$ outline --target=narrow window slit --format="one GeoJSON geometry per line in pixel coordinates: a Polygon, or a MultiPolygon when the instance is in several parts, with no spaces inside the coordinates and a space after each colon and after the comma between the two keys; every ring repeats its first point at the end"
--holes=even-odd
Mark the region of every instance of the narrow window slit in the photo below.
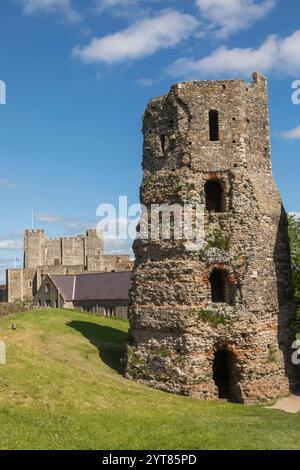
{"type": "Polygon", "coordinates": [[[164,155],[165,155],[166,149],[166,136],[165,134],[161,134],[160,136],[161,150],[163,154],[164,155]]]}
{"type": "Polygon", "coordinates": [[[210,110],[209,113],[209,123],[210,137],[210,141],[219,141],[219,112],[215,110],[210,110]]]}

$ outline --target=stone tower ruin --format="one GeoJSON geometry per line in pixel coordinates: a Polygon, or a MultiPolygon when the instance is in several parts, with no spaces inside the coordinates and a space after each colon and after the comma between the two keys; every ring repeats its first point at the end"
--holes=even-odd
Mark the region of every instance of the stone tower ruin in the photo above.
{"type": "Polygon", "coordinates": [[[189,200],[204,204],[205,241],[201,249],[189,252],[183,240],[154,240],[140,237],[134,244],[136,258],[131,295],[130,321],[131,325],[126,372],[127,377],[163,390],[206,399],[226,398],[240,403],[255,403],[287,395],[295,380],[291,359],[293,335],[290,327],[295,311],[292,286],[290,256],[287,229],[287,219],[272,173],[270,154],[270,135],[267,88],[267,79],[255,72],[251,84],[239,80],[183,82],[173,86],[168,94],[150,101],[144,116],[144,149],[143,164],[144,176],[141,188],[141,202],[149,209],[152,204],[183,204],[189,200]]]}

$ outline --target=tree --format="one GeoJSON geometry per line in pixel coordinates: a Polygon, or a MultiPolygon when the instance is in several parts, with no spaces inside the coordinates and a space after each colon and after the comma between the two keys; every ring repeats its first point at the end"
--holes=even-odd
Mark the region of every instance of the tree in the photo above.
{"type": "Polygon", "coordinates": [[[289,234],[291,253],[292,261],[293,279],[295,294],[295,298],[297,305],[298,309],[297,314],[297,319],[300,320],[300,219],[293,215],[289,215],[289,234]]]}

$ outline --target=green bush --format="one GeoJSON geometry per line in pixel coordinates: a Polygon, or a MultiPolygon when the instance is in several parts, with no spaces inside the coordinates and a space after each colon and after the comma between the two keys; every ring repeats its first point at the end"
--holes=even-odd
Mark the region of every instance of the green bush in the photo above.
{"type": "Polygon", "coordinates": [[[267,363],[272,363],[276,362],[276,349],[275,347],[271,347],[268,352],[267,361],[267,363]]]}
{"type": "Polygon", "coordinates": [[[220,230],[216,230],[210,234],[207,243],[207,248],[218,248],[225,251],[229,251],[230,245],[230,240],[229,236],[225,234],[220,230]]]}
{"type": "Polygon", "coordinates": [[[293,276],[293,280],[295,299],[297,306],[297,313],[295,321],[292,326],[295,328],[296,332],[300,332],[300,219],[296,218],[296,217],[292,215],[288,217],[289,225],[289,237],[291,252],[292,268],[293,276]]]}
{"type": "Polygon", "coordinates": [[[199,320],[203,321],[203,322],[211,324],[214,328],[221,324],[225,324],[226,320],[223,315],[222,315],[218,313],[213,310],[207,310],[203,309],[198,312],[198,316],[199,320]]]}
{"type": "Polygon", "coordinates": [[[164,358],[170,357],[171,355],[171,353],[169,349],[165,347],[160,347],[162,348],[155,348],[153,351],[153,353],[157,356],[164,358]]]}

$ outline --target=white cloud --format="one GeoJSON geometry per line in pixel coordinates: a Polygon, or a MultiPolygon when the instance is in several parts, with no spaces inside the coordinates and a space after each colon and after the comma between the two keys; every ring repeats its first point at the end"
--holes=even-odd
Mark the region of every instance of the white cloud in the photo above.
{"type": "Polygon", "coordinates": [[[125,30],[104,37],[99,39],[94,38],[88,46],[84,47],[76,46],[73,51],[73,56],[80,58],[84,63],[103,62],[110,64],[121,62],[126,60],[140,58],[154,53],[158,50],[174,46],[189,36],[196,27],[198,23],[192,16],[175,11],[164,11],[159,16],[144,19],[135,23],[125,30]]]}
{"type": "Polygon", "coordinates": [[[36,222],[47,223],[57,223],[61,221],[62,219],[63,218],[47,213],[38,213],[33,215],[36,222]]]}
{"type": "Polygon", "coordinates": [[[274,35],[267,37],[263,43],[257,48],[236,48],[230,49],[226,47],[220,47],[213,51],[210,55],[198,60],[193,58],[185,57],[179,59],[168,68],[168,73],[173,76],[181,76],[187,78],[197,78],[211,76],[215,77],[223,74],[232,76],[236,74],[246,76],[255,70],[265,73],[275,71],[280,73],[284,72],[289,74],[300,73],[300,30],[296,30],[292,35],[282,39],[274,35]]]}
{"type": "Polygon", "coordinates": [[[72,4],[72,0],[18,0],[23,7],[24,12],[26,15],[41,14],[49,14],[62,15],[67,22],[73,23],[77,23],[81,20],[81,16],[75,9],[72,4]]]}
{"type": "Polygon", "coordinates": [[[17,188],[18,187],[17,184],[9,180],[3,179],[1,179],[0,182],[0,189],[7,190],[12,190],[17,188]]]}
{"type": "Polygon", "coordinates": [[[100,13],[104,11],[105,10],[112,9],[116,7],[125,7],[134,5],[140,1],[138,0],[96,0],[95,3],[95,7],[96,11],[100,13]]]}
{"type": "Polygon", "coordinates": [[[149,78],[142,78],[137,80],[138,85],[142,87],[143,88],[152,87],[156,82],[157,81],[149,78]]]}
{"type": "Polygon", "coordinates": [[[77,232],[84,232],[88,229],[94,227],[96,223],[96,221],[83,216],[82,217],[58,216],[53,214],[47,213],[34,213],[34,221],[35,225],[39,223],[44,224],[59,224],[65,230],[72,233],[77,232]]]}
{"type": "Polygon", "coordinates": [[[7,239],[0,239],[0,250],[22,250],[23,248],[23,243],[21,240],[7,239]]]}
{"type": "Polygon", "coordinates": [[[293,140],[300,139],[300,126],[299,126],[295,128],[287,131],[282,132],[282,136],[286,138],[286,139],[293,140]]]}
{"type": "Polygon", "coordinates": [[[196,0],[196,3],[202,15],[210,21],[210,26],[219,29],[218,33],[221,35],[227,35],[248,27],[255,21],[262,18],[275,6],[275,0],[266,0],[262,1],[258,0],[196,0]]]}
{"type": "Polygon", "coordinates": [[[87,219],[83,217],[84,218],[66,218],[61,221],[64,227],[68,230],[72,232],[84,232],[89,229],[94,227],[96,223],[95,221],[92,222],[87,219]]]}
{"type": "Polygon", "coordinates": [[[280,62],[278,65],[291,74],[296,73],[300,71],[300,29],[295,31],[292,35],[285,38],[280,42],[280,50],[278,58],[278,62],[280,62]]]}
{"type": "Polygon", "coordinates": [[[110,11],[113,15],[117,15],[126,16],[128,12],[135,13],[141,13],[150,10],[152,5],[159,3],[165,4],[170,3],[170,4],[175,0],[94,0],[95,8],[96,13],[102,13],[105,11],[110,11]]]}
{"type": "Polygon", "coordinates": [[[272,36],[265,41],[258,49],[244,48],[246,49],[239,48],[229,49],[226,47],[220,47],[207,56],[199,60],[191,58],[182,58],[176,61],[169,69],[171,75],[187,75],[194,74],[195,76],[218,75],[221,73],[230,74],[236,74],[241,73],[247,75],[256,68],[261,71],[270,70],[274,65],[278,52],[278,46],[276,38],[272,36]]]}

